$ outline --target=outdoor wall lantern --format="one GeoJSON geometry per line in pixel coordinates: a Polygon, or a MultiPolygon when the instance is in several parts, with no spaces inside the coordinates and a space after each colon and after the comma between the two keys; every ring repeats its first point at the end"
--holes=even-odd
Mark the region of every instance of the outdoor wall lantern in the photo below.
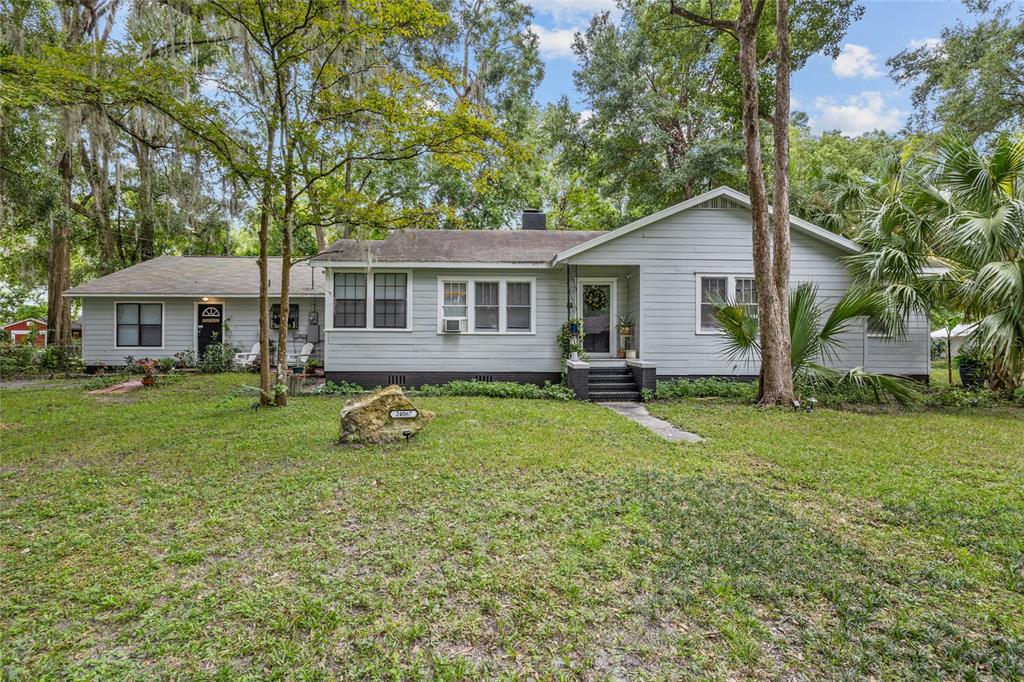
{"type": "Polygon", "coordinates": [[[209,297],[204,296],[201,300],[204,302],[205,302],[209,301],[209,297]]]}

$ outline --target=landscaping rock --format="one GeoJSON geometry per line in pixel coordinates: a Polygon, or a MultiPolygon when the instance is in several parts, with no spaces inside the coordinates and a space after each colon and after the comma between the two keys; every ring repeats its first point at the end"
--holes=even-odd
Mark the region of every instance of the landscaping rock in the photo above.
{"type": "Polygon", "coordinates": [[[398,385],[391,385],[345,405],[341,411],[339,442],[343,444],[377,444],[397,441],[405,438],[405,431],[416,433],[435,416],[431,413],[417,409],[398,385]],[[415,411],[417,416],[410,418],[397,418],[392,416],[393,411],[415,411]]]}

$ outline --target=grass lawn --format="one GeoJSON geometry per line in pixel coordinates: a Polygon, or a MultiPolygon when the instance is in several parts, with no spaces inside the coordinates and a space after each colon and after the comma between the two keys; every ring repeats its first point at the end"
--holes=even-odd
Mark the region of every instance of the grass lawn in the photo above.
{"type": "Polygon", "coordinates": [[[357,449],[335,447],[340,398],[297,398],[287,410],[254,411],[236,388],[247,376],[191,378],[112,400],[86,397],[80,387],[0,390],[0,676],[71,677],[506,678],[1003,678],[1024,677],[1024,413],[1010,410],[945,413],[761,412],[746,406],[707,400],[655,404],[650,410],[708,438],[702,445],[671,445],[606,409],[591,404],[458,398],[419,399],[438,419],[408,445],[357,449]]]}

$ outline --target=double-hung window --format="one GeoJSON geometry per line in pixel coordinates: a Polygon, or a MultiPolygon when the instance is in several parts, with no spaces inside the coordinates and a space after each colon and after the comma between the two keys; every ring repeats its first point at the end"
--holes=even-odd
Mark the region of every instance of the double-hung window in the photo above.
{"type": "Polygon", "coordinates": [[[336,272],[334,276],[333,302],[334,308],[333,329],[409,330],[410,325],[410,275],[406,272],[376,272],[371,275],[361,272],[336,272]]]}
{"type": "Polygon", "coordinates": [[[506,326],[508,331],[519,332],[528,332],[532,330],[532,282],[506,282],[506,326]]]}
{"type": "Polygon", "coordinates": [[[744,307],[748,315],[757,317],[757,292],[755,278],[747,276],[723,275],[700,275],[698,278],[699,306],[697,317],[697,332],[702,333],[719,333],[719,325],[714,315],[715,306],[730,303],[744,307]]]}
{"type": "Polygon", "coordinates": [[[443,282],[443,316],[447,318],[467,319],[468,315],[468,282],[452,282],[443,282]]]}
{"type": "Polygon", "coordinates": [[[161,303],[116,303],[116,347],[163,347],[163,307],[161,303]]]}
{"type": "Polygon", "coordinates": [[[362,273],[335,273],[334,278],[334,328],[365,328],[367,320],[366,315],[366,275],[362,273]]]}
{"type": "Polygon", "coordinates": [[[438,332],[444,332],[442,319],[463,319],[467,321],[463,328],[470,333],[490,334],[526,334],[534,332],[534,280],[527,280],[482,278],[478,279],[439,279],[438,294],[438,332]]]}
{"type": "Polygon", "coordinates": [[[499,296],[500,282],[494,281],[476,281],[475,286],[474,317],[474,331],[495,332],[499,331],[499,313],[500,309],[499,296]]]}
{"type": "Polygon", "coordinates": [[[406,299],[407,295],[407,275],[403,273],[376,273],[374,277],[374,299],[373,303],[374,319],[374,328],[383,329],[403,329],[407,327],[406,299]]]}

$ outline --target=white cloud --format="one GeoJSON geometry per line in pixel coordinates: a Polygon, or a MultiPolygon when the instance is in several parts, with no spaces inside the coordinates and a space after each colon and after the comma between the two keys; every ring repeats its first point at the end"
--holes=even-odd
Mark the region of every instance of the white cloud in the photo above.
{"type": "Polygon", "coordinates": [[[911,39],[908,45],[909,49],[918,49],[924,47],[928,48],[930,50],[938,48],[942,45],[941,39],[934,37],[927,37],[929,38],[917,39],[911,39]]]}
{"type": "Polygon", "coordinates": [[[801,101],[795,96],[790,96],[790,106],[791,110],[795,110],[799,109],[801,105],[801,101]]]}
{"type": "Polygon", "coordinates": [[[833,61],[832,71],[838,78],[852,78],[856,77],[871,78],[880,76],[881,72],[876,63],[877,58],[867,47],[850,43],[846,43],[843,47],[838,57],[833,61]]]}
{"type": "Polygon", "coordinates": [[[614,0],[533,0],[530,4],[537,15],[544,15],[552,17],[557,23],[563,25],[589,23],[590,18],[599,12],[610,11],[616,16],[618,12],[614,0]]]}
{"type": "Polygon", "coordinates": [[[851,96],[840,102],[831,97],[820,97],[815,100],[816,113],[811,122],[813,128],[819,131],[826,130],[838,130],[844,134],[854,136],[875,130],[895,131],[902,127],[906,113],[895,107],[887,106],[883,93],[876,91],[864,91],[857,95],[851,96]]]}
{"type": "Polygon", "coordinates": [[[533,23],[531,30],[539,36],[541,56],[547,59],[573,57],[572,42],[577,29],[554,28],[550,29],[533,23]]]}

